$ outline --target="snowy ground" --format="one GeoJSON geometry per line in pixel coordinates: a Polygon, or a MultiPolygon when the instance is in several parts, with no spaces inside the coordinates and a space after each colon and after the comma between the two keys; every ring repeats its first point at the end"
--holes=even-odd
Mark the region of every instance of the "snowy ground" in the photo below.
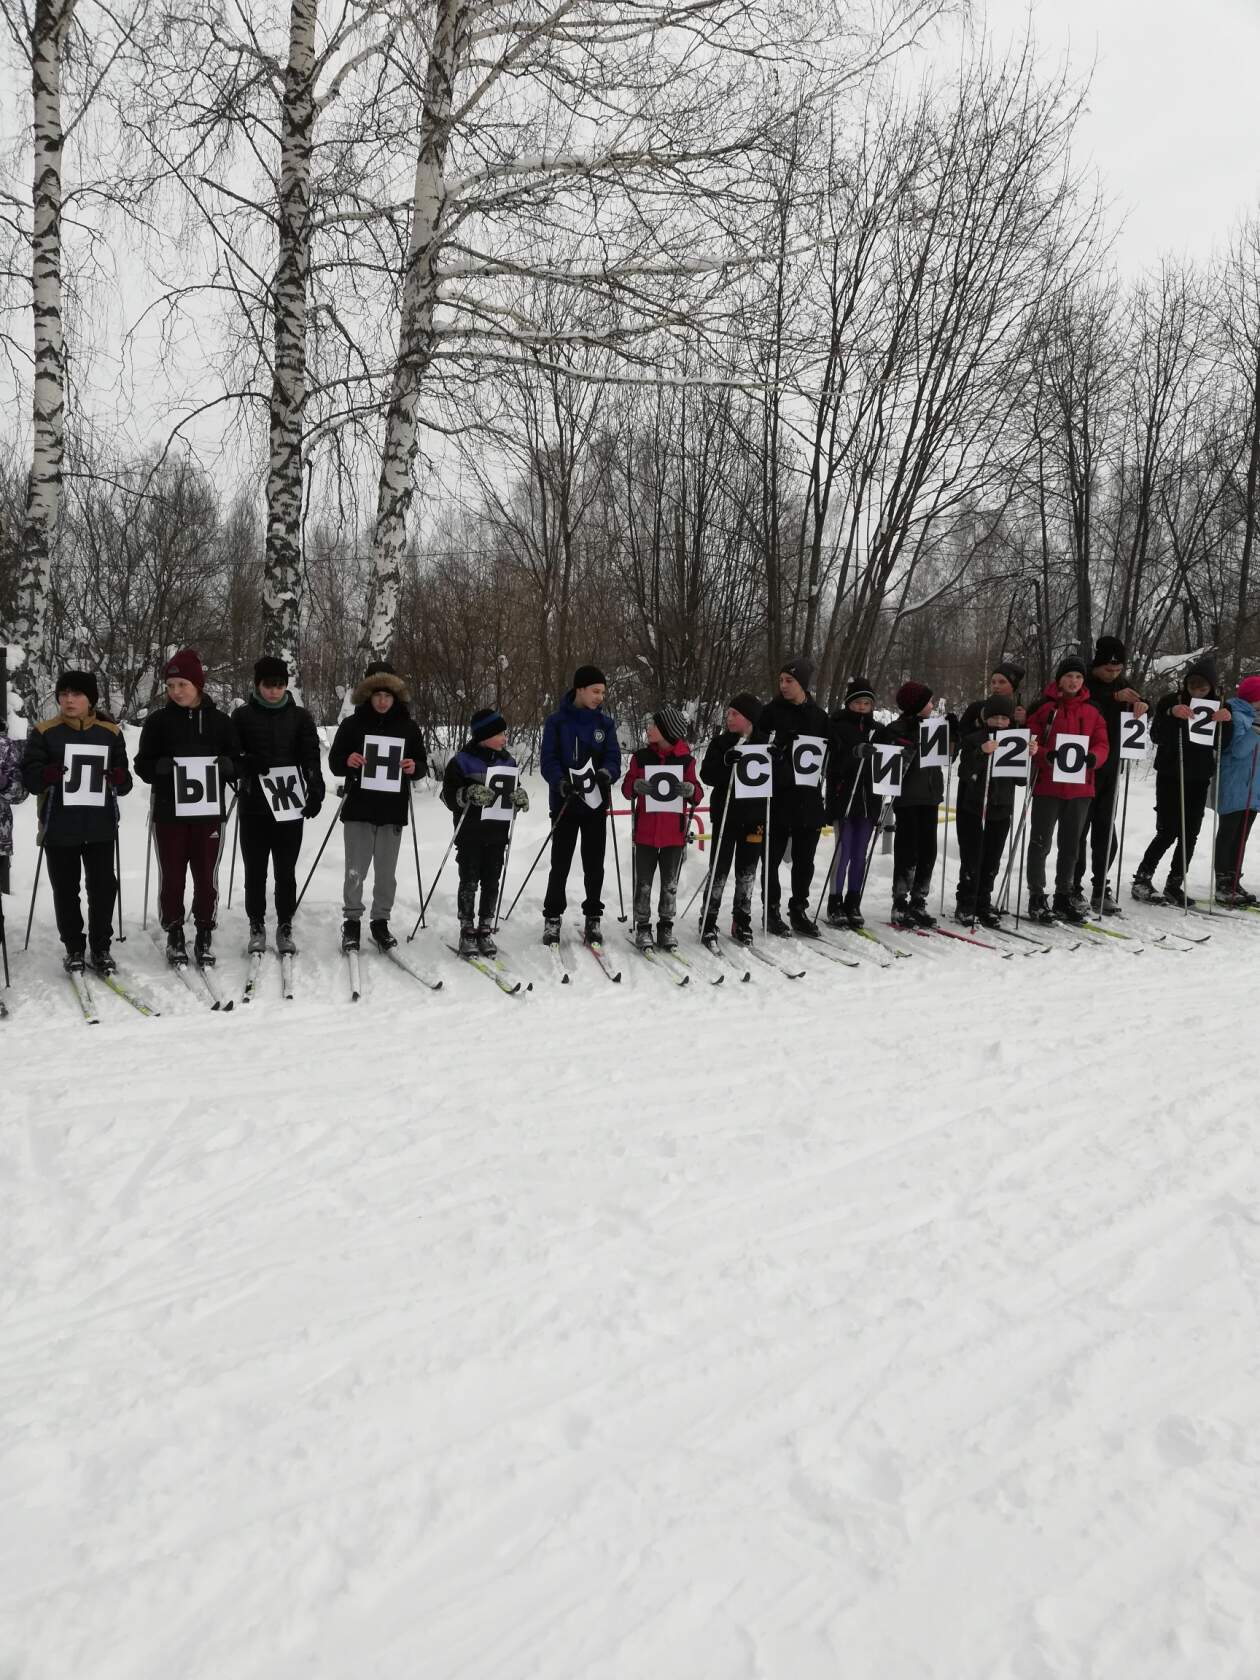
{"type": "MultiPolygon", "coordinates": [[[[10,925],[15,1013],[0,1029],[0,1677],[9,1680],[913,1680],[1252,1680],[1260,1670],[1260,1172],[1255,1145],[1259,928],[1223,925],[1194,953],[1104,948],[1007,961],[938,940],[887,972],[811,963],[808,978],[674,989],[627,950],[623,985],[611,987],[590,960],[562,990],[542,966],[534,886],[508,927],[508,946],[536,989],[510,1000],[422,935],[447,984],[435,997],[365,954],[366,998],[351,1007],[334,946],[341,849],[335,836],[301,916],[300,995],[211,1016],[162,972],[158,949],[139,929],[144,803],[126,806],[126,963],[164,1004],[157,1022],[106,999],[100,1027],[84,1028],[58,970],[45,887],[29,955],[19,954],[30,870],[31,804],[21,807],[10,925]]],[[[225,984],[244,975],[239,896],[220,937],[225,984]]],[[[426,872],[449,830],[429,791],[419,799],[426,872]]],[[[537,810],[521,827],[513,886],[546,829],[537,810]]],[[[1148,831],[1149,790],[1136,783],[1127,855],[1148,831]]]]}

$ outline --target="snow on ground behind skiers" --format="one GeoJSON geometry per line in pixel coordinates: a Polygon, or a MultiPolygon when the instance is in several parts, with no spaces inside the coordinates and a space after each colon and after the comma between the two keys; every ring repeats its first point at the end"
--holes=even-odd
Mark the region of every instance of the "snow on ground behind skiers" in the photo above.
{"type": "MultiPolygon", "coordinates": [[[[447,980],[433,996],[365,952],[366,997],[350,1006],[335,945],[341,846],[335,835],[299,920],[298,999],[283,1004],[272,969],[259,1002],[216,1017],[173,983],[136,921],[143,873],[143,809],[123,808],[127,940],[117,954],[163,1003],[153,1023],[107,999],[100,1027],[83,1028],[57,964],[46,897],[4,1026],[0,1489],[0,1673],[15,1680],[408,1677],[726,1677],[1253,1676],[1260,1667],[1257,1309],[1255,935],[1227,925],[1195,953],[1098,949],[1006,961],[941,941],[885,973],[811,964],[807,978],[675,989],[627,949],[619,988],[587,963],[560,989],[536,950],[541,873],[507,928],[507,945],[535,992],[510,1000],[444,952],[452,894],[438,889],[439,928],[409,948],[447,980]]],[[[245,975],[240,904],[220,924],[221,979],[233,991],[245,975]]],[[[417,798],[426,877],[450,829],[428,791],[417,798]]],[[[30,816],[20,809],[10,945],[30,881],[30,816]]],[[[537,804],[520,828],[511,891],[546,830],[537,804]]],[[[1136,785],[1126,855],[1149,834],[1149,790],[1136,785]]]]}

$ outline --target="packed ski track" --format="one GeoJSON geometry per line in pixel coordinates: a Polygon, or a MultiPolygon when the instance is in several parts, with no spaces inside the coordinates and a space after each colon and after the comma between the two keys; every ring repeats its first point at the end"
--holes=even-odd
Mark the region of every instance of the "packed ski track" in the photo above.
{"type": "MultiPolygon", "coordinates": [[[[1252,1680],[1260,1670],[1260,1172],[1255,1144],[1260,917],[1191,918],[1206,944],[1168,950],[1149,934],[1180,919],[1152,908],[1119,923],[1134,938],[1007,955],[940,938],[905,938],[912,960],[840,940],[857,969],[775,941],[795,980],[758,961],[707,965],[686,917],[687,987],[624,943],[610,862],[606,927],[618,985],[576,944],[558,960],[540,946],[541,870],[503,931],[503,962],[533,987],[511,995],[452,955],[454,879],[439,886],[425,931],[405,943],[419,900],[400,862],[399,955],[444,983],[434,992],[365,946],[358,1003],[337,946],[342,847],[334,834],[299,915],[291,1002],[272,949],[249,1002],[240,880],[215,942],[226,1014],[180,984],[141,925],[144,800],[124,803],[121,980],[162,1013],[150,1019],[88,976],[101,1023],[89,1026],[60,967],[45,883],[28,954],[20,951],[33,854],[31,804],[16,810],[15,892],[6,905],[14,984],[1,1030],[0,1676],[10,1680],[868,1680],[1252,1680]]],[[[416,797],[425,887],[450,830],[430,785],[416,797]]],[[[518,826],[506,904],[546,831],[545,799],[518,826]]],[[[1133,778],[1125,877],[1150,831],[1151,782],[1133,778]]],[[[887,903],[888,860],[878,853],[866,907],[873,927],[887,903]]],[[[693,854],[683,872],[683,903],[704,866],[693,854]]],[[[1206,890],[1207,830],[1190,882],[1206,890]]],[[[328,819],[307,836],[306,868],[328,819]]]]}

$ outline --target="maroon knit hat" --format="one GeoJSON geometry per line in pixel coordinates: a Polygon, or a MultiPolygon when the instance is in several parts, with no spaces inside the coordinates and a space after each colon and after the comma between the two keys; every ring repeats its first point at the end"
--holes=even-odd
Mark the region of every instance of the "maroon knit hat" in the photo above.
{"type": "Polygon", "coordinates": [[[164,680],[180,678],[191,682],[200,693],[205,687],[205,672],[198,653],[194,649],[186,648],[177,652],[164,666],[162,674],[164,680]]]}
{"type": "Polygon", "coordinates": [[[929,686],[920,682],[909,680],[898,689],[896,696],[897,705],[904,714],[911,715],[919,713],[933,697],[933,692],[929,686]]]}

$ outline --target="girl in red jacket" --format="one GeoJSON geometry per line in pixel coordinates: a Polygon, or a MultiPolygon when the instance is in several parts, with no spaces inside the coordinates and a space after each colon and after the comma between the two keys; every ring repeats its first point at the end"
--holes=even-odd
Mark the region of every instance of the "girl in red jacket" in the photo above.
{"type": "Polygon", "coordinates": [[[1027,866],[1030,917],[1045,924],[1058,920],[1079,923],[1086,919],[1072,905],[1077,852],[1095,792],[1094,772],[1108,757],[1108,737],[1105,719],[1089,699],[1083,660],[1073,654],[1059,661],[1055,681],[1046,687],[1044,698],[1027,719],[1036,754],[1027,866]],[[1046,897],[1046,862],[1057,827],[1058,835],[1054,903],[1046,897]],[[1078,769],[1078,744],[1064,742],[1066,736],[1086,737],[1083,781],[1063,780],[1064,773],[1078,769]]]}
{"type": "Polygon", "coordinates": [[[702,792],[693,756],[685,740],[686,722],[677,707],[665,705],[653,715],[646,732],[648,744],[633,753],[622,787],[623,796],[633,801],[634,941],[641,949],[652,946],[651,897],[653,878],[659,872],[660,881],[656,943],[662,950],[675,951],[678,942],[674,934],[677,890],[692,806],[700,800],[702,792]],[[654,766],[673,765],[683,770],[681,807],[671,810],[649,810],[649,801],[659,803],[649,777],[654,766]]]}

